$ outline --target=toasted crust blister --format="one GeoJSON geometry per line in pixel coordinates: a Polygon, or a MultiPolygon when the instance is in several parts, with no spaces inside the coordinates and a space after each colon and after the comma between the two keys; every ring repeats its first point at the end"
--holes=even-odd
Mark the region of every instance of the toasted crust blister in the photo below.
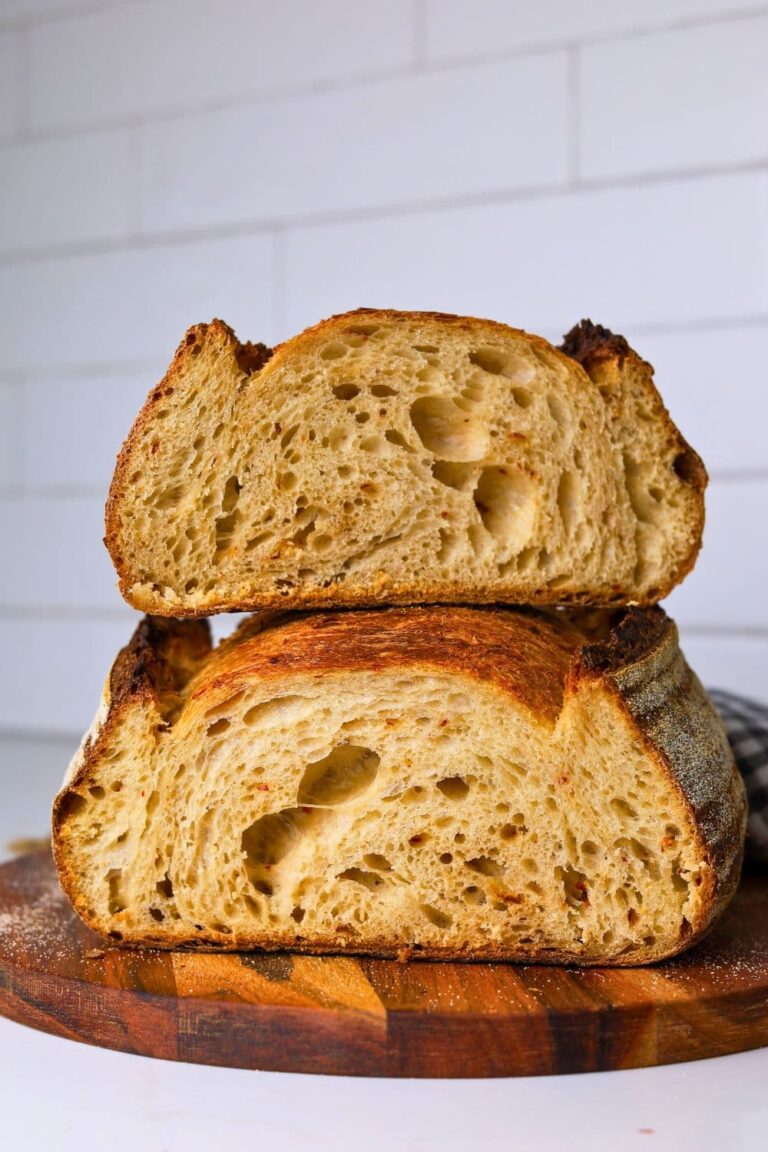
{"type": "Polygon", "coordinates": [[[355,607],[415,603],[654,604],[690,572],[700,548],[704,517],[705,467],[674,425],[653,383],[652,370],[621,338],[585,320],[566,336],[562,352],[540,338],[492,321],[438,314],[362,309],[330,318],[273,349],[241,342],[220,320],[190,328],[162,382],[150,394],[119,455],[106,509],[106,543],[118,573],[121,593],[134,607],[152,614],[183,617],[230,611],[355,607]],[[323,359],[344,339],[374,340],[361,333],[366,326],[417,352],[425,384],[407,383],[437,402],[434,428],[441,432],[439,403],[465,405],[468,360],[456,384],[455,351],[488,347],[523,357],[543,381],[529,412],[516,409],[514,396],[527,392],[505,377],[503,404],[494,369],[473,387],[497,398],[477,403],[490,420],[491,438],[478,432],[478,459],[466,464],[466,480],[450,462],[440,483],[440,446],[425,447],[392,397],[334,416],[327,403],[343,363],[350,392],[358,382],[365,398],[376,373],[394,389],[408,362],[383,346],[378,361],[361,363],[361,347],[339,360],[323,359]],[[304,459],[288,473],[295,486],[289,500],[279,443],[301,395],[317,416],[317,428],[299,416],[293,445],[303,449],[304,459]],[[555,410],[558,389],[576,406],[567,416],[575,431],[553,431],[544,396],[547,387],[555,410]],[[650,437],[639,478],[633,478],[633,422],[640,421],[650,437]],[[573,435],[576,442],[558,466],[565,488],[559,497],[557,470],[549,474],[545,458],[573,435]],[[559,499],[565,516],[594,524],[581,544],[557,516],[559,499]],[[351,476],[340,480],[332,459],[333,437],[346,422],[342,466],[351,476]],[[628,476],[612,497],[604,491],[623,468],[628,476]],[[188,403],[195,405],[195,421],[178,432],[188,403]],[[438,364],[441,340],[455,359],[438,364]],[[417,505],[432,511],[418,522],[412,512],[417,505]],[[504,519],[504,500],[520,523],[504,519]],[[502,511],[487,510],[488,491],[502,511]],[[593,469],[577,461],[601,457],[593,469]],[[193,458],[189,437],[200,443],[193,458]]]}

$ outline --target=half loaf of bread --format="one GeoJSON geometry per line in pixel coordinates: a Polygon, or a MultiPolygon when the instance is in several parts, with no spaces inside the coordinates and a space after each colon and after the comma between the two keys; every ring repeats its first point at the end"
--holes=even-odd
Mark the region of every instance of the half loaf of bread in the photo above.
{"type": "Polygon", "coordinates": [[[594,964],[638,964],[669,956],[697,940],[722,911],[737,885],[745,825],[745,796],[721,723],[679,650],[676,629],[660,609],[573,614],[437,607],[253,618],[212,651],[207,624],[147,618],[114,663],[99,714],[54,805],[54,846],[61,882],[79,914],[93,929],[131,945],[217,949],[267,949],[594,964]]]}
{"type": "Polygon", "coordinates": [[[652,371],[621,338],[585,322],[568,336],[561,352],[541,339],[498,323],[437,314],[362,311],[331,318],[273,350],[240,342],[220,320],[190,329],[163,381],[150,395],[119,456],[108,503],[106,539],[127,601],[139,609],[166,616],[203,615],[226,610],[435,602],[650,604],[662,599],[693,565],[701,542],[705,469],[670,419],[652,381],[652,371]]]}

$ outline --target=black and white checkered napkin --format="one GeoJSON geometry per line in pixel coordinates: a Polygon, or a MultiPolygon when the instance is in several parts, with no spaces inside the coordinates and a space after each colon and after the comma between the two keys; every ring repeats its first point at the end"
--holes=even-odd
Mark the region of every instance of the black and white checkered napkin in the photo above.
{"type": "Polygon", "coordinates": [[[736,761],[745,782],[749,804],[747,856],[768,865],[768,706],[722,690],[709,690],[709,694],[723,720],[736,761]]]}

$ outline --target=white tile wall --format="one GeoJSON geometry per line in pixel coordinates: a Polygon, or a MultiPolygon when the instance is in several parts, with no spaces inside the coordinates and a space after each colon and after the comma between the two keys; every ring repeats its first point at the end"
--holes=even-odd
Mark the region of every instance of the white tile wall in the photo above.
{"type": "Polygon", "coordinates": [[[496,191],[565,183],[568,175],[568,87],[566,54],[558,53],[467,69],[461,68],[371,83],[361,89],[346,89],[236,107],[180,122],[175,120],[147,126],[144,138],[142,220],[149,231],[210,226],[235,221],[281,220],[446,199],[496,191]],[[514,136],[514,149],[501,148],[496,118],[478,116],[477,109],[486,105],[505,109],[505,135],[514,136]]]}
{"type": "MultiPolygon", "coordinates": [[[[116,653],[130,638],[132,625],[130,620],[45,618],[36,617],[0,618],[0,648],[14,658],[0,661],[0,729],[21,733],[47,730],[52,733],[83,733],[96,712],[103,683],[116,653]]],[[[61,777],[66,766],[61,764],[61,777]]]]}
{"type": "Polygon", "coordinates": [[[68,498],[16,494],[0,496],[0,520],[11,561],[0,565],[0,613],[5,614],[16,608],[30,611],[40,609],[75,610],[86,616],[90,607],[122,614],[128,612],[117,592],[115,574],[102,540],[104,533],[104,501],[100,493],[92,496],[73,495],[68,498]]]}
{"type": "Polygon", "coordinates": [[[130,222],[131,151],[128,132],[124,131],[16,144],[0,150],[0,170],[4,173],[0,189],[0,249],[7,253],[25,250],[44,250],[52,245],[123,238],[128,233],[130,222]]]}
{"type": "Polygon", "coordinates": [[[88,488],[102,494],[108,489],[117,453],[150,389],[156,381],[149,372],[127,375],[68,378],[47,376],[29,381],[23,390],[21,436],[24,453],[21,469],[24,486],[30,490],[88,488]]]}
{"type": "Polygon", "coordinates": [[[602,178],[691,167],[755,162],[768,159],[768,137],[763,129],[768,108],[768,16],[747,21],[690,28],[641,36],[622,42],[601,43],[585,48],[581,60],[581,172],[585,178],[602,178]],[[648,83],[638,83],[638,77],[648,77],[648,83]]]}
{"type": "Polygon", "coordinates": [[[30,113],[33,126],[48,129],[63,125],[82,125],[245,96],[272,90],[288,90],[406,66],[412,61],[414,46],[413,14],[411,0],[389,0],[386,11],[373,17],[370,7],[355,0],[325,0],[322,4],[293,0],[271,3],[243,0],[147,0],[71,19],[36,25],[30,32],[30,113]]]}
{"type": "Polygon", "coordinates": [[[728,686],[729,690],[742,693],[755,699],[768,700],[766,681],[766,669],[768,665],[768,640],[764,637],[728,637],[703,635],[683,629],[681,633],[683,646],[689,663],[707,689],[728,686]]]}
{"type": "MultiPolygon", "coordinates": [[[[765,479],[719,481],[712,483],[707,494],[707,514],[702,551],[693,572],[670,596],[666,605],[671,615],[684,625],[704,626],[710,624],[747,631],[751,628],[763,631],[768,637],[768,602],[763,595],[768,547],[768,484],[765,479]]],[[[768,668],[766,668],[766,690],[768,694],[768,668]]]]}
{"type": "Polygon", "coordinates": [[[244,337],[273,342],[334,311],[369,303],[485,314],[556,337],[584,314],[623,331],[654,365],[671,412],[713,473],[704,552],[696,570],[669,602],[703,679],[768,698],[768,620],[763,589],[768,552],[768,392],[763,348],[768,337],[768,139],[765,135],[768,0],[649,0],[644,4],[430,0],[398,0],[375,9],[351,0],[284,0],[0,0],[0,538],[12,546],[13,562],[0,564],[0,642],[14,658],[0,665],[0,728],[74,733],[90,719],[107,665],[131,631],[133,614],[121,603],[101,536],[103,503],[115,453],[149,387],[163,372],[187,325],[220,314],[244,337]]]}
{"type": "Polygon", "coordinates": [[[736,472],[762,472],[768,477],[768,444],[765,433],[768,422],[768,371],[764,365],[768,325],[752,324],[689,331],[645,332],[636,336],[635,343],[638,352],[655,366],[655,379],[674,420],[705,461],[711,475],[715,477],[736,472]]]}
{"type": "Polygon", "coordinates": [[[524,3],[507,0],[472,0],[471,5],[462,0],[427,0],[427,39],[430,57],[443,58],[523,49],[533,45],[569,42],[578,43],[595,38],[629,35],[647,28],[672,26],[677,22],[710,18],[716,20],[763,8],[764,4],[747,1],[730,4],[721,0],[644,0],[643,4],[619,3],[614,0],[589,0],[576,4],[569,0],[540,0],[536,3],[524,3]]]}
{"type": "Polygon", "coordinates": [[[7,382],[0,384],[0,492],[11,488],[19,482],[20,459],[18,422],[20,409],[22,402],[22,388],[20,383],[7,382]]]}
{"type": "MultiPolygon", "coordinates": [[[[55,16],[68,13],[79,13],[98,6],[98,0],[0,0],[0,24],[25,22],[31,20],[55,16]]],[[[102,0],[102,8],[109,3],[119,3],[125,0],[102,0]]]]}
{"type": "Polygon", "coordinates": [[[619,329],[651,324],[672,325],[768,310],[768,175],[720,175],[699,181],[681,180],[596,191],[581,191],[446,210],[290,230],[286,236],[286,325],[290,332],[325,314],[364,304],[418,308],[429,300],[431,308],[495,317],[531,329],[559,334],[584,315],[619,329]]]}
{"type": "Polygon", "coordinates": [[[70,365],[105,364],[134,365],[138,362],[164,368],[188,326],[221,315],[247,337],[269,341],[276,337],[273,304],[275,239],[262,233],[244,237],[230,237],[179,244],[125,248],[103,253],[50,258],[0,266],[0,341],[6,370],[36,371],[70,365]]]}
{"type": "Polygon", "coordinates": [[[20,113],[20,95],[18,82],[19,72],[19,57],[21,50],[21,38],[13,32],[0,33],[0,141],[10,137],[15,133],[20,113]]]}

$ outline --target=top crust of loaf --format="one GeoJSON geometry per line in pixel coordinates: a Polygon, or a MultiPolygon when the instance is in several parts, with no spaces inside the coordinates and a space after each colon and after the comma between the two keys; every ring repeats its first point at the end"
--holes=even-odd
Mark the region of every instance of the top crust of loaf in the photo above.
{"type": "MultiPolygon", "coordinates": [[[[82,914],[78,878],[67,859],[61,834],[77,789],[89,787],[120,723],[138,707],[148,709],[148,724],[169,725],[182,713],[189,719],[263,679],[280,680],[293,673],[316,674],[405,667],[456,672],[493,683],[528,709],[533,723],[552,724],[568,701],[582,695],[588,712],[592,693],[611,696],[627,729],[659,768],[694,819],[699,857],[707,864],[702,878],[700,912],[674,950],[667,947],[642,955],[645,963],[687,948],[706,933],[732,897],[739,879],[746,819],[746,794],[721,723],[694,673],[681,660],[676,626],[660,609],[588,613],[434,607],[337,613],[266,615],[245,620],[231,637],[213,651],[207,622],[146,618],[114,664],[99,714],[73,763],[53,808],[54,853],[64,889],[82,914]]],[[[573,957],[551,956],[553,962],[566,962],[573,957]]],[[[175,946],[196,946],[192,937],[175,946]]],[[[485,950],[482,957],[492,960],[496,954],[485,950]]]]}
{"type": "Polygon", "coordinates": [[[572,329],[559,350],[539,337],[494,321],[432,312],[406,312],[364,308],[330,317],[271,350],[262,344],[240,343],[231,328],[219,319],[188,329],[163,380],[152,390],[119,454],[106,507],[106,544],[117,570],[121,593],[134,607],[154,614],[179,617],[208,615],[219,612],[261,609],[368,606],[420,602],[495,603],[505,598],[493,584],[485,588],[455,572],[448,581],[415,591],[406,575],[399,582],[388,578],[374,588],[348,580],[343,586],[335,581],[250,595],[245,589],[223,591],[219,586],[193,603],[184,596],[168,599],[143,583],[137,583],[125,550],[122,509],[131,487],[130,479],[145,435],[203,347],[211,345],[236,361],[239,370],[248,377],[268,365],[268,375],[254,384],[268,397],[272,371],[304,353],[313,352],[356,319],[379,323],[433,322],[482,342],[495,336],[518,337],[568,367],[570,373],[582,371],[602,390],[608,391],[622,375],[631,374],[657,427],[660,443],[674,456],[676,474],[690,492],[689,532],[690,546],[649,595],[602,591],[597,596],[565,587],[558,593],[541,586],[534,576],[514,602],[536,604],[653,604],[664,598],[692,569],[700,547],[704,521],[703,493],[708,479],[702,462],[674,425],[653,383],[651,367],[632,350],[624,338],[586,320],[572,329]]]}

